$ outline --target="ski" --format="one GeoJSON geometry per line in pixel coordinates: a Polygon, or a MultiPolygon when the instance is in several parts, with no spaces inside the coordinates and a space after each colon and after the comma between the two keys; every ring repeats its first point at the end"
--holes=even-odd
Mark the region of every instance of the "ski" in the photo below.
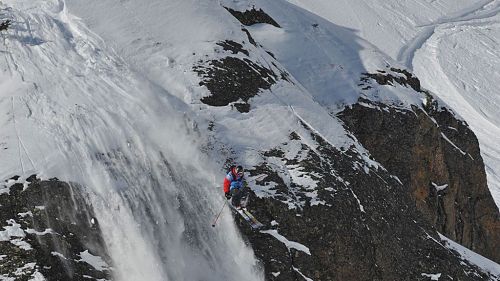
{"type": "Polygon", "coordinates": [[[252,223],[251,218],[249,217],[244,213],[242,209],[238,209],[235,207],[229,202],[228,204],[232,211],[239,214],[245,221],[251,225],[252,223]]]}
{"type": "Polygon", "coordinates": [[[245,208],[243,208],[242,211],[251,221],[251,224],[252,228],[257,229],[263,227],[264,225],[260,222],[245,208]]]}
{"type": "Polygon", "coordinates": [[[228,204],[233,211],[237,213],[250,225],[252,229],[258,229],[264,226],[264,225],[257,220],[249,211],[244,208],[240,209],[235,208],[231,203],[228,203],[228,204]]]}

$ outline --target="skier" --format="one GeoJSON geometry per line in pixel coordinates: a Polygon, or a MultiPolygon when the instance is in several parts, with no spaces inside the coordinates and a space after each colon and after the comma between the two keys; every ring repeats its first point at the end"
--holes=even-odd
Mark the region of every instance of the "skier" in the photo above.
{"type": "MultiPolygon", "coordinates": [[[[224,179],[223,187],[225,196],[228,200],[231,199],[231,205],[236,209],[238,214],[250,225],[252,229],[259,229],[265,226],[260,222],[245,208],[246,202],[241,207],[241,202],[242,198],[246,196],[248,192],[247,188],[247,184],[244,179],[244,171],[242,166],[231,166],[228,171],[224,179]]],[[[228,201],[225,201],[223,206],[220,211],[215,218],[212,224],[214,228],[218,220],[228,201]]]]}
{"type": "Polygon", "coordinates": [[[241,209],[240,202],[245,193],[244,192],[244,171],[242,166],[238,165],[239,166],[231,166],[227,174],[224,179],[223,186],[225,196],[229,201],[232,197],[231,204],[238,209],[241,209]]]}

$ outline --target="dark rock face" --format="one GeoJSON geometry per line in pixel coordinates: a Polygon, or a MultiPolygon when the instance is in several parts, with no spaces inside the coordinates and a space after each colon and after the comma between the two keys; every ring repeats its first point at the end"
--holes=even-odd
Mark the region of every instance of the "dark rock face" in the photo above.
{"type": "Polygon", "coordinates": [[[250,193],[249,210],[262,222],[290,241],[300,243],[302,247],[292,243],[286,244],[279,241],[267,232],[252,231],[245,223],[240,221],[240,228],[250,242],[258,258],[263,262],[267,280],[305,280],[304,276],[316,280],[429,280],[421,274],[441,274],[441,280],[488,280],[488,275],[463,261],[456,253],[446,248],[432,227],[416,208],[413,199],[400,183],[385,170],[373,167],[362,167],[364,162],[353,147],[345,152],[339,151],[310,130],[309,134],[315,143],[302,141],[304,137],[294,132],[290,137],[290,141],[266,153],[267,161],[249,171],[254,177],[266,173],[267,177],[256,183],[262,186],[273,186],[268,190],[274,194],[270,197],[257,198],[254,193],[250,193]],[[316,183],[313,187],[300,185],[281,173],[275,172],[276,168],[269,164],[281,161],[286,168],[302,172],[312,178],[316,183]],[[282,152],[293,146],[302,148],[294,157],[282,152]]]}
{"type": "Polygon", "coordinates": [[[231,40],[227,40],[220,42],[216,43],[216,45],[222,46],[224,51],[230,51],[233,53],[231,54],[236,54],[240,52],[246,55],[247,57],[249,54],[249,52],[243,48],[243,45],[238,43],[231,40]]]}
{"type": "Polygon", "coordinates": [[[257,44],[253,37],[251,35],[249,31],[247,30],[249,29],[243,28],[242,27],[242,31],[245,32],[246,36],[247,35],[249,42],[253,45],[257,47],[257,44]]]}
{"type": "Polygon", "coordinates": [[[403,70],[395,68],[389,68],[394,73],[392,74],[382,70],[379,70],[378,73],[362,73],[361,82],[369,84],[371,79],[375,80],[379,85],[394,85],[394,82],[404,86],[409,86],[413,89],[418,92],[426,92],[421,88],[419,79],[414,76],[409,72],[407,70],[403,70]]]}
{"type": "Polygon", "coordinates": [[[244,25],[249,26],[259,23],[265,23],[270,24],[276,27],[280,28],[280,25],[266,13],[261,9],[257,10],[256,10],[254,6],[251,10],[249,10],[242,12],[238,11],[225,7],[228,11],[244,25]]]}
{"type": "MultiPolygon", "coordinates": [[[[276,82],[277,78],[276,74],[271,70],[260,65],[246,58],[242,59],[228,56],[220,60],[214,60],[210,61],[206,64],[200,63],[200,65],[194,67],[194,71],[203,79],[199,84],[207,87],[211,95],[200,100],[204,103],[213,106],[225,106],[235,102],[234,106],[241,112],[247,112],[250,110],[249,99],[258,94],[261,89],[268,89],[276,82]]],[[[222,46],[227,50],[233,52],[242,52],[241,45],[224,43],[222,46]]]]}
{"type": "Polygon", "coordinates": [[[382,109],[370,108],[358,104],[344,110],[339,116],[349,129],[381,164],[402,181],[403,185],[412,197],[417,208],[436,228],[440,232],[459,243],[495,261],[500,263],[500,219],[498,210],[487,187],[486,177],[477,139],[465,123],[459,121],[448,111],[444,108],[438,111],[425,112],[416,108],[412,111],[404,111],[381,105],[375,105],[382,109]]]}
{"type": "Polygon", "coordinates": [[[31,175],[25,184],[18,182],[10,186],[9,192],[0,194],[0,247],[0,255],[6,255],[0,261],[0,277],[10,277],[16,280],[30,280],[41,275],[47,280],[90,280],[105,279],[110,280],[111,273],[109,267],[104,265],[110,263],[97,221],[94,217],[92,209],[87,203],[81,192],[80,187],[53,179],[48,181],[43,181],[31,175]],[[104,268],[86,263],[90,260],[99,261],[104,268]]]}

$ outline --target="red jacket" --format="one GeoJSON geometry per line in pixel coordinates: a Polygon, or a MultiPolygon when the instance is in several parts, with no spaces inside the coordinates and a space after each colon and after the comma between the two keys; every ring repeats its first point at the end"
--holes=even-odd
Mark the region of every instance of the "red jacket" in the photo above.
{"type": "Polygon", "coordinates": [[[243,177],[238,177],[235,172],[236,172],[235,169],[237,168],[232,168],[231,171],[228,172],[224,179],[223,185],[224,193],[226,193],[230,192],[231,189],[237,188],[241,188],[243,185],[243,177]]]}

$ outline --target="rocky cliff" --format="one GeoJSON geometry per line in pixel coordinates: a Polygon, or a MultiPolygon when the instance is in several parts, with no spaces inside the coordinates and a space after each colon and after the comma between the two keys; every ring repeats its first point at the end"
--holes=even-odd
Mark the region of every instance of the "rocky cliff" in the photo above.
{"type": "Polygon", "coordinates": [[[16,176],[6,181],[0,189],[0,225],[3,229],[0,233],[0,279],[5,280],[110,280],[110,263],[97,221],[93,214],[92,207],[88,204],[81,187],[63,182],[56,179],[41,180],[34,175],[24,180],[16,176]]]}
{"type": "Polygon", "coordinates": [[[264,265],[267,280],[303,280],[307,277],[313,280],[428,280],[427,274],[440,274],[443,280],[489,280],[490,276],[463,261],[459,255],[447,248],[427,219],[414,204],[414,199],[403,184],[383,168],[363,168],[355,163],[363,163],[356,151],[341,152],[310,131],[316,143],[316,149],[303,143],[303,137],[293,133],[289,142],[281,147],[300,146],[302,150],[294,157],[286,156],[278,149],[266,153],[270,164],[278,160],[291,169],[300,169],[306,178],[309,174],[318,180],[314,189],[296,185],[288,186],[285,182],[291,181],[272,171],[273,167],[263,163],[249,173],[256,175],[267,174],[266,178],[258,183],[264,186],[272,185],[276,193],[274,198],[259,198],[252,194],[249,209],[271,229],[259,232],[251,231],[245,222],[240,222],[240,227],[264,265]]]}
{"type": "MultiPolygon", "coordinates": [[[[500,261],[500,219],[498,210],[488,189],[484,167],[477,139],[465,122],[459,119],[447,108],[440,106],[430,96],[424,109],[403,110],[381,104],[374,104],[365,100],[346,109],[337,115],[345,122],[347,127],[356,137],[385,168],[400,179],[405,189],[411,196],[417,209],[435,226],[436,230],[459,243],[499,263],[500,261]]],[[[423,91],[417,78],[406,72],[407,78],[395,82],[413,87],[417,91],[423,91]]],[[[371,75],[375,83],[385,84],[392,79],[390,73],[371,75]]]]}
{"type": "MultiPolygon", "coordinates": [[[[442,280],[493,280],[497,278],[472,265],[451,248],[440,233],[498,262],[499,214],[486,185],[486,178],[477,140],[467,124],[420,86],[420,81],[406,70],[388,67],[375,73],[362,73],[358,86],[360,94],[358,101],[338,111],[332,110],[332,122],[337,118],[341,119],[350,138],[359,143],[367,150],[370,160],[355,144],[347,148],[334,146],[307,123],[301,122],[301,128],[291,133],[288,141],[278,144],[272,149],[258,152],[263,161],[249,169],[249,176],[254,179],[265,176],[253,186],[248,207],[266,226],[265,230],[253,231],[236,215],[240,228],[262,262],[268,280],[426,280],[438,278],[442,280]],[[394,95],[411,95],[412,104],[400,105],[397,99],[384,102],[378,92],[397,85],[401,92],[394,95]]],[[[249,98],[246,84],[228,75],[217,77],[224,69],[237,76],[240,71],[232,71],[227,59],[221,59],[215,71],[198,71],[213,98],[228,100],[222,104],[207,104],[217,106],[226,105],[241,99],[247,104],[247,113],[251,108],[251,98],[261,91],[264,96],[271,85],[265,82],[277,83],[280,78],[276,64],[264,71],[261,66],[252,68],[254,85],[249,98]]],[[[279,27],[270,22],[265,11],[254,9],[244,12],[228,11],[246,26],[264,22],[279,27]]],[[[234,54],[243,52],[240,44],[234,54]]]]}

